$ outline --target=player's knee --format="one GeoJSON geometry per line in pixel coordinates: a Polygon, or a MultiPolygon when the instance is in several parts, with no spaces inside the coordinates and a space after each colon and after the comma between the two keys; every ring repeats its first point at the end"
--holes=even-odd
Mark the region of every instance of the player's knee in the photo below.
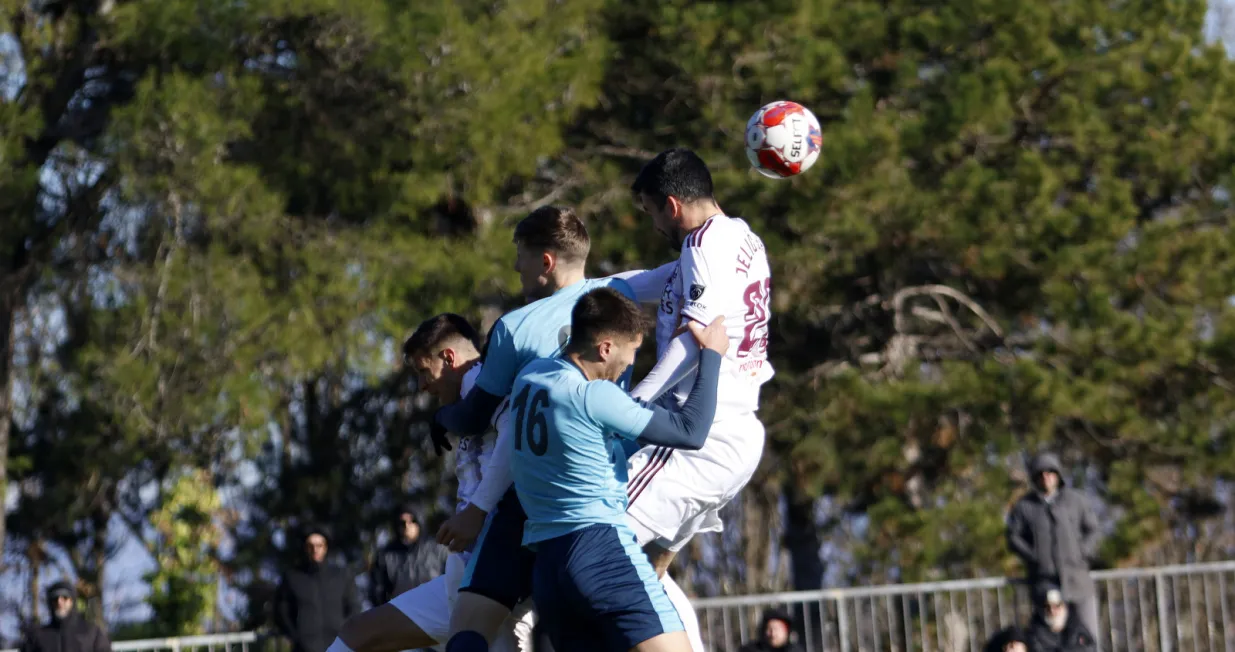
{"type": "Polygon", "coordinates": [[[489,647],[485,637],[478,632],[469,630],[460,632],[452,636],[447,643],[445,652],[488,652],[489,647]]]}

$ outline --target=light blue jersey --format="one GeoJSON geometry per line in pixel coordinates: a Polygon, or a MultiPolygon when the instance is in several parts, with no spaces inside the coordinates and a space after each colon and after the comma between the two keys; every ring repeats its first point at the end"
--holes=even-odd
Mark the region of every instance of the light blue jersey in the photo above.
{"type": "Polygon", "coordinates": [[[595,524],[625,524],[627,470],[622,441],[637,439],[653,417],[653,411],[633,399],[613,381],[588,381],[581,370],[566,358],[539,359],[527,365],[516,381],[511,396],[511,411],[515,436],[511,468],[518,497],[527,515],[523,541],[526,545],[555,538],[595,524]]]}
{"type": "Polygon", "coordinates": [[[559,356],[569,337],[572,310],[580,297],[596,288],[609,287],[633,299],[635,295],[628,282],[617,278],[586,279],[561,289],[553,294],[502,316],[491,329],[482,370],[475,385],[493,396],[505,396],[510,393],[519,371],[532,360],[559,356]]]}

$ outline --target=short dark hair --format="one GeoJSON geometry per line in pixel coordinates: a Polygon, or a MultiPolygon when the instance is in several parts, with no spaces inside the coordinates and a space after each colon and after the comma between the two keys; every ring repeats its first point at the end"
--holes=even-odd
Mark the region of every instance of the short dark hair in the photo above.
{"type": "Polygon", "coordinates": [[[405,360],[416,356],[434,353],[433,349],[453,338],[461,338],[472,344],[478,351],[481,347],[481,339],[476,330],[466,318],[454,313],[443,313],[428,319],[421,323],[403,345],[403,353],[405,360]]]}
{"type": "Polygon", "coordinates": [[[588,292],[578,299],[571,312],[571,333],[567,349],[572,352],[580,352],[586,348],[595,344],[605,336],[620,336],[633,338],[644,333],[650,329],[650,321],[639,305],[621,293],[611,288],[603,287],[588,292]]]}
{"type": "Polygon", "coordinates": [[[684,148],[674,148],[660,153],[642,168],[631,187],[631,191],[633,195],[645,194],[655,199],[659,205],[663,206],[668,197],[672,196],[683,202],[688,203],[696,200],[713,198],[713,181],[706,163],[694,151],[684,148]]]}
{"type": "Polygon", "coordinates": [[[517,224],[514,231],[514,240],[522,245],[545,251],[552,251],[565,260],[573,262],[585,262],[590,248],[590,239],[586,227],[572,209],[567,207],[545,206],[535,210],[517,224]]]}

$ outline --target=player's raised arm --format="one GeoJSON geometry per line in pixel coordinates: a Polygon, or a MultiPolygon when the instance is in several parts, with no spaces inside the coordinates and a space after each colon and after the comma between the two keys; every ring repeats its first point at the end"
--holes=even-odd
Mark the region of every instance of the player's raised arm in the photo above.
{"type": "MultiPolygon", "coordinates": [[[[709,221],[687,237],[683,244],[680,262],[680,281],[684,295],[681,311],[683,331],[690,323],[709,324],[722,313],[716,300],[718,293],[717,289],[707,290],[720,279],[714,279],[701,248],[703,242],[712,223],[709,221]]],[[[691,333],[681,332],[669,344],[661,354],[655,366],[631,392],[635,398],[649,402],[654,401],[670,388],[674,387],[699,366],[699,346],[691,333]]]]}
{"type": "Polygon", "coordinates": [[[674,410],[643,404],[622,395],[616,386],[598,383],[589,389],[587,400],[588,410],[594,418],[609,430],[629,439],[637,439],[644,443],[696,451],[703,446],[715,414],[716,404],[716,391],[722,357],[729,344],[721,316],[706,327],[695,323],[690,326],[691,334],[702,348],[699,357],[699,370],[689,396],[681,408],[674,410]]]}
{"type": "Polygon", "coordinates": [[[633,298],[639,303],[655,303],[661,301],[666,285],[679,265],[676,260],[651,270],[635,270],[614,274],[606,278],[615,278],[625,280],[633,291],[633,298]]]}

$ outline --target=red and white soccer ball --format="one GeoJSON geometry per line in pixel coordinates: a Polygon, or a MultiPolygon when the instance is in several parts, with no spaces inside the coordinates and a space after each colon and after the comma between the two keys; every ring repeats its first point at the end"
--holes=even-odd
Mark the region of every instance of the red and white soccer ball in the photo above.
{"type": "Polygon", "coordinates": [[[800,174],[810,168],[817,160],[822,146],[822,136],[819,122],[811,112],[801,105],[790,101],[776,101],[762,107],[748,120],[745,136],[746,153],[754,169],[767,177],[784,178],[800,174]]]}

